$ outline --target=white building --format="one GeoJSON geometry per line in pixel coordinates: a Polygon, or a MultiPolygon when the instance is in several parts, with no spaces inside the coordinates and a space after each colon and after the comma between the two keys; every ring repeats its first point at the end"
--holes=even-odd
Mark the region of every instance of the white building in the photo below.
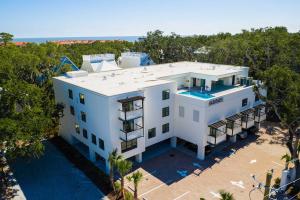
{"type": "Polygon", "coordinates": [[[84,55],[82,56],[83,60],[81,68],[81,70],[84,70],[90,73],[96,72],[107,71],[115,70],[120,69],[115,61],[115,55],[113,54],[95,54],[93,55],[84,55]]]}
{"type": "Polygon", "coordinates": [[[125,158],[136,157],[137,161],[142,162],[142,154],[147,147],[167,139],[171,139],[171,145],[175,147],[177,138],[187,141],[197,147],[197,156],[200,160],[205,158],[205,148],[209,145],[215,145],[230,138],[234,143],[237,134],[241,133],[243,129],[247,129],[265,119],[265,109],[262,103],[253,93],[252,79],[248,77],[248,67],[244,67],[188,62],[178,62],[169,64],[153,65],[144,68],[140,67],[89,74],[83,71],[69,72],[67,76],[54,77],[54,89],[57,102],[63,102],[65,106],[64,116],[61,120],[59,134],[71,144],[82,142],[87,148],[92,162],[100,158],[106,162],[110,152],[116,148],[125,158]]]}
{"type": "Polygon", "coordinates": [[[118,59],[118,63],[119,67],[124,68],[131,68],[135,67],[144,66],[153,65],[154,63],[148,54],[140,52],[123,52],[125,53],[121,53],[121,55],[118,59]]]}

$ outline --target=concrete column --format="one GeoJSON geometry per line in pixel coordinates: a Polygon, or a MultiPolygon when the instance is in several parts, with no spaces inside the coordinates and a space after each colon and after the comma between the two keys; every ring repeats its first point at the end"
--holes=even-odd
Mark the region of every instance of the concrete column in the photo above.
{"type": "Polygon", "coordinates": [[[142,153],[138,153],[140,154],[135,155],[135,158],[136,162],[141,163],[142,161],[142,153]]]}
{"type": "Polygon", "coordinates": [[[260,124],[262,124],[260,122],[256,122],[255,124],[257,129],[259,130],[261,126],[260,124]]]}
{"type": "Polygon", "coordinates": [[[172,148],[176,148],[177,142],[177,137],[173,136],[175,137],[171,137],[171,146],[172,148]]]}
{"type": "Polygon", "coordinates": [[[110,173],[110,165],[108,159],[106,159],[105,162],[105,173],[108,174],[110,173]]]}
{"type": "Polygon", "coordinates": [[[205,158],[205,146],[199,145],[198,143],[197,147],[198,145],[197,152],[197,159],[202,160],[206,159],[205,158]]]}
{"type": "Polygon", "coordinates": [[[90,147],[89,150],[89,155],[90,161],[95,162],[96,160],[95,150],[94,152],[90,147]]]}
{"type": "Polygon", "coordinates": [[[235,143],[237,139],[237,135],[232,136],[230,138],[230,142],[235,143]]]}

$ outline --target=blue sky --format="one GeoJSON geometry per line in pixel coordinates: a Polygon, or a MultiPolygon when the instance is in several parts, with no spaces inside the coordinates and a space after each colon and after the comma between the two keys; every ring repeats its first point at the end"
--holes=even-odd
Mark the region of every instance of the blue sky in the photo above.
{"type": "Polygon", "coordinates": [[[50,37],[103,36],[112,36],[145,35],[148,31],[159,29],[167,33],[173,32],[184,35],[201,34],[214,34],[220,32],[229,32],[234,33],[239,32],[243,29],[247,29],[270,26],[287,26],[290,32],[295,32],[300,30],[300,0],[187,0],[0,0],[0,32],[9,32],[15,35],[15,37],[50,37]]]}

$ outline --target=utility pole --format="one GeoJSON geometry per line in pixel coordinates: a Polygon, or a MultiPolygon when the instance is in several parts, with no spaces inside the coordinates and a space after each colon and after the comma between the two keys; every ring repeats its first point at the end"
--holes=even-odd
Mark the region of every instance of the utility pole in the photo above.
{"type": "Polygon", "coordinates": [[[265,188],[264,196],[263,200],[269,200],[269,196],[271,184],[272,174],[273,176],[273,170],[269,171],[268,171],[266,175],[266,179],[265,188]]]}

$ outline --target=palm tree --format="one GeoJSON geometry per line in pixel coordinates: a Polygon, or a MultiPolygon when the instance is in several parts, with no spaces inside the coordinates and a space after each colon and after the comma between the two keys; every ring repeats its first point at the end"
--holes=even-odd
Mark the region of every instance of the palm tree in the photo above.
{"type": "Polygon", "coordinates": [[[220,190],[219,193],[221,197],[221,200],[234,200],[233,194],[225,191],[226,190],[220,190]]]}
{"type": "Polygon", "coordinates": [[[130,161],[124,160],[120,160],[117,164],[118,171],[121,177],[121,188],[122,194],[124,199],[125,198],[124,185],[124,178],[129,171],[130,171],[132,167],[132,163],[130,161]]]}
{"type": "Polygon", "coordinates": [[[122,159],[122,155],[119,155],[117,149],[114,149],[109,155],[108,162],[109,160],[110,170],[110,179],[111,185],[114,191],[115,193],[116,191],[114,183],[114,169],[117,165],[118,162],[122,159]]]}
{"type": "Polygon", "coordinates": [[[133,181],[134,185],[134,199],[137,200],[138,198],[138,185],[142,179],[143,178],[143,174],[139,171],[135,172],[130,176],[126,178],[130,181],[133,181]]]}
{"type": "Polygon", "coordinates": [[[285,154],[281,157],[281,160],[285,160],[285,170],[289,169],[288,168],[289,163],[292,159],[292,157],[287,153],[285,154]]]}

